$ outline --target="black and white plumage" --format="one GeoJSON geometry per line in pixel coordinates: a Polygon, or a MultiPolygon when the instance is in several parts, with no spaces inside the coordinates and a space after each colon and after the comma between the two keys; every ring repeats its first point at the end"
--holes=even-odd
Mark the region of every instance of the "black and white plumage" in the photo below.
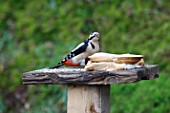
{"type": "Polygon", "coordinates": [[[57,68],[63,65],[74,66],[80,66],[81,63],[89,56],[97,52],[99,52],[100,49],[99,44],[99,40],[100,34],[98,32],[94,32],[92,33],[91,33],[88,39],[83,41],[82,43],[81,43],[74,49],[60,62],[56,65],[57,66],[52,67],[52,69],[57,68]]]}

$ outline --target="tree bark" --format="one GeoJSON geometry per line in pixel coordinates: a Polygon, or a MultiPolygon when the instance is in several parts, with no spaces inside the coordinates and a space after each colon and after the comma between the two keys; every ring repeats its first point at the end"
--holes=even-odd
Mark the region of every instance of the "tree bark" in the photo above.
{"type": "Polygon", "coordinates": [[[122,84],[136,82],[143,80],[148,80],[158,78],[158,66],[156,65],[147,65],[147,66],[140,68],[131,69],[127,70],[107,71],[86,71],[83,69],[79,68],[75,68],[69,69],[70,68],[52,69],[42,69],[24,73],[23,76],[23,84],[75,84],[94,85],[98,85],[117,84],[122,84]]]}

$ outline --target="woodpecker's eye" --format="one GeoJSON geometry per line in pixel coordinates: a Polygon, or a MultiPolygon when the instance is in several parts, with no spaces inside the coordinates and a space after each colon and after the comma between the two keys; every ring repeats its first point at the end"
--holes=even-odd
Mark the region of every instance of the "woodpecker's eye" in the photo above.
{"type": "Polygon", "coordinates": [[[99,34],[95,34],[96,37],[99,37],[99,34]]]}
{"type": "Polygon", "coordinates": [[[91,40],[96,37],[99,38],[100,36],[98,32],[92,32],[90,35],[88,40],[91,40]]]}

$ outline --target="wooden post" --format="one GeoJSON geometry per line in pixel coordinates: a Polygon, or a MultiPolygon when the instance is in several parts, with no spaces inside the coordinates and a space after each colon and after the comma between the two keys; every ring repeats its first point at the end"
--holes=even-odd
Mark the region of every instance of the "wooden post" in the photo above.
{"type": "Polygon", "coordinates": [[[22,78],[23,80],[23,84],[35,84],[33,85],[40,84],[64,84],[68,86],[68,101],[67,108],[68,113],[109,113],[110,111],[110,85],[113,84],[123,84],[141,81],[142,80],[149,80],[154,79],[159,77],[158,70],[158,66],[156,65],[146,65],[146,66],[139,68],[131,69],[127,70],[107,71],[85,71],[84,69],[76,68],[70,69],[66,68],[58,69],[44,69],[36,70],[24,73],[22,78]]]}
{"type": "Polygon", "coordinates": [[[68,85],[68,93],[67,110],[68,110],[67,113],[110,113],[110,85],[68,85]]]}

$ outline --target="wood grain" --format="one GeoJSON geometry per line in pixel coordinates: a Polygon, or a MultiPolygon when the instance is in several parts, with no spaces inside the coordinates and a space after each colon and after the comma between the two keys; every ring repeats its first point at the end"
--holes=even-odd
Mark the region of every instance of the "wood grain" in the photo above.
{"type": "Polygon", "coordinates": [[[130,83],[139,81],[144,80],[148,80],[158,78],[158,66],[156,65],[146,65],[145,67],[127,70],[109,71],[86,71],[83,69],[79,68],[75,68],[69,69],[71,68],[52,69],[46,69],[48,68],[32,71],[24,73],[22,77],[23,83],[24,84],[73,84],[100,85],[105,84],[103,85],[112,84],[119,84],[130,83]]]}
{"type": "Polygon", "coordinates": [[[77,85],[68,85],[68,94],[67,109],[67,113],[110,113],[110,85],[77,85]]]}

